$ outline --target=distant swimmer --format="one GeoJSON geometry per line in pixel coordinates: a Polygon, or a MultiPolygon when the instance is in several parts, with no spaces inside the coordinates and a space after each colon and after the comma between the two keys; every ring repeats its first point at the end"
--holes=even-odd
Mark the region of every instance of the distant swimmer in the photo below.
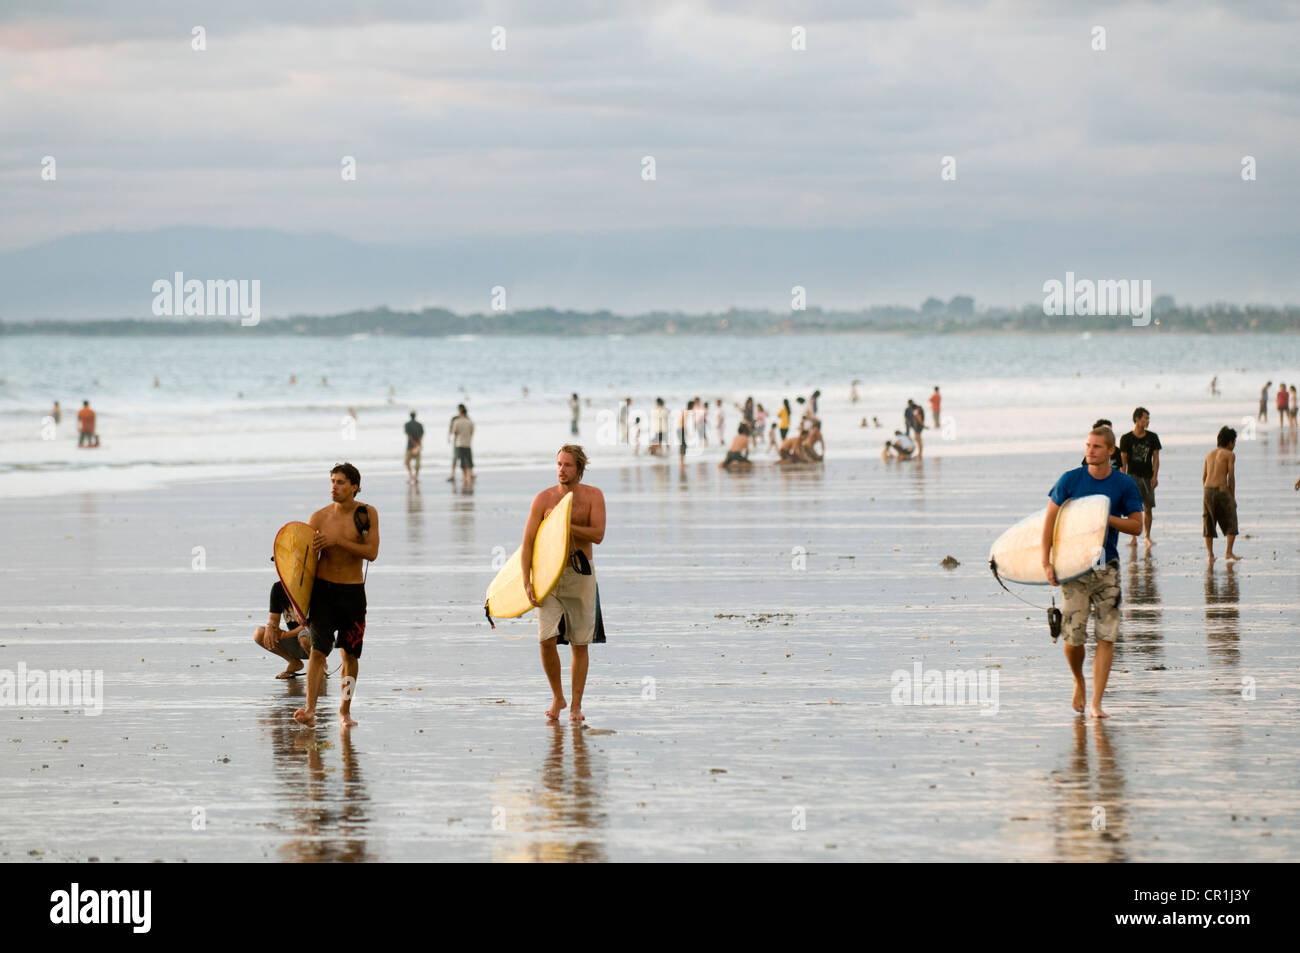
{"type": "Polygon", "coordinates": [[[1242,558],[1234,553],[1233,546],[1238,533],[1237,512],[1235,497],[1235,445],[1237,434],[1235,429],[1225,426],[1220,429],[1217,438],[1217,447],[1206,455],[1203,466],[1203,532],[1210,566],[1214,561],[1213,540],[1217,538],[1216,525],[1222,530],[1227,539],[1226,561],[1236,561],[1242,558]]]}
{"type": "Polygon", "coordinates": [[[573,551],[559,581],[549,595],[539,605],[532,583],[531,560],[523,560],[524,587],[530,602],[538,608],[538,627],[542,665],[553,694],[552,702],[545,714],[549,720],[556,720],[566,706],[557,642],[563,623],[563,633],[571,648],[571,697],[570,722],[579,723],[586,719],[581,709],[589,665],[588,649],[595,636],[597,608],[596,579],[593,566],[593,546],[602,542],[605,534],[606,514],[604,496],[598,488],[580,483],[589,459],[581,446],[566,443],[556,454],[557,484],[537,494],[532,503],[523,534],[522,553],[532,553],[538,528],[545,517],[569,493],[573,494],[570,529],[573,551]]]}
{"type": "Polygon", "coordinates": [[[83,408],[77,413],[78,427],[78,447],[99,447],[99,439],[96,428],[96,414],[90,407],[88,400],[83,400],[83,408]]]}
{"type": "Polygon", "coordinates": [[[911,459],[916,449],[915,445],[911,439],[901,431],[896,430],[892,439],[885,442],[882,451],[881,458],[887,460],[896,457],[903,460],[911,459]]]}
{"type": "Polygon", "coordinates": [[[293,718],[301,724],[312,727],[316,724],[316,703],[329,652],[337,645],[342,656],[343,696],[339,711],[340,727],[347,729],[357,724],[350,716],[351,697],[354,693],[363,646],[367,605],[364,585],[363,560],[375,561],[380,543],[378,510],[355,500],[361,481],[360,472],[349,463],[341,463],[331,470],[331,504],[313,513],[308,524],[314,529],[313,546],[318,555],[317,571],[308,610],[312,649],[309,659],[306,689],[306,706],[295,711],[293,718]]]}
{"type": "Polygon", "coordinates": [[[424,427],[416,420],[417,414],[413,409],[404,428],[407,439],[407,444],[404,459],[404,464],[408,474],[408,483],[418,483],[421,459],[422,441],[424,433],[424,427]]]}
{"type": "Polygon", "coordinates": [[[1110,467],[1110,458],[1116,440],[1110,427],[1096,427],[1089,433],[1084,447],[1087,466],[1065,472],[1051,489],[1041,540],[1042,563],[1049,585],[1062,585],[1064,652],[1074,678],[1073,710],[1084,713],[1087,697],[1083,666],[1089,613],[1096,616],[1092,703],[1086,708],[1090,717],[1107,718],[1101,705],[1120,628],[1120,600],[1118,532],[1137,536],[1143,529],[1141,496],[1132,478],[1110,467]],[[1106,495],[1110,502],[1102,568],[1092,567],[1085,575],[1061,584],[1057,579],[1051,557],[1058,511],[1068,500],[1096,494],[1106,495]]]}
{"type": "MultiPolygon", "coordinates": [[[[1138,406],[1133,413],[1134,429],[1122,437],[1120,443],[1122,471],[1132,477],[1137,485],[1144,506],[1145,540],[1148,547],[1154,544],[1151,538],[1151,531],[1155,501],[1155,490],[1158,485],[1159,459],[1161,444],[1157,435],[1149,430],[1150,415],[1146,408],[1138,406]]],[[[1130,542],[1135,545],[1137,540],[1135,535],[1130,542]]]]}
{"type": "Polygon", "coordinates": [[[290,679],[303,670],[303,662],[311,656],[311,642],[307,627],[295,617],[292,606],[281,584],[278,580],[271,586],[267,624],[257,628],[254,635],[254,643],[288,662],[286,668],[275,677],[278,679],[290,679]],[[282,617],[287,625],[287,631],[280,628],[282,617]]]}
{"type": "Polygon", "coordinates": [[[737,434],[734,438],[724,460],[718,464],[720,468],[729,469],[733,467],[747,468],[753,464],[748,458],[748,452],[750,444],[750,432],[748,426],[743,422],[739,425],[737,434]]]}
{"type": "Polygon", "coordinates": [[[934,421],[934,428],[941,428],[940,417],[941,399],[940,388],[935,386],[933,392],[929,398],[929,402],[934,421]]]}

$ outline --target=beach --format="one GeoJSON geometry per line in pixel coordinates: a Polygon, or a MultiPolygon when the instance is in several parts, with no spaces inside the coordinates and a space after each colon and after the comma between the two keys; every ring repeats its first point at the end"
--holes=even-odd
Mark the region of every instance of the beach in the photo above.
{"type": "MultiPolygon", "coordinates": [[[[545,721],[548,699],[532,615],[488,627],[481,600],[501,558],[518,546],[530,497],[555,479],[545,454],[482,469],[471,495],[449,484],[430,453],[419,493],[407,488],[399,458],[367,468],[358,498],[379,509],[381,553],[369,572],[366,645],[352,711],[360,726],[342,736],[333,717],[340,687],[328,685],[317,730],[299,729],[289,715],[302,704],[302,680],[276,681],[282,663],[252,643],[275,575],[268,556],[276,528],[327,503],[330,459],[269,474],[192,480],[0,499],[3,523],[21,544],[1,556],[0,669],[102,671],[102,711],[0,705],[0,799],[17,806],[0,819],[2,861],[539,861],[1294,861],[1300,854],[1300,730],[1294,691],[1300,621],[1300,460],[1295,439],[1272,425],[1237,443],[1241,564],[1207,568],[1201,531],[1201,462],[1218,426],[1253,412],[1247,403],[1166,413],[1145,399],[1164,442],[1152,551],[1120,541],[1123,625],[1100,724],[1071,713],[1069,671],[1042,613],[1002,591],[987,568],[988,546],[1003,529],[1042,506],[1055,477],[1076,466],[1095,408],[1025,410],[1053,418],[1025,440],[927,439],[923,461],[881,462],[877,430],[828,433],[825,465],[786,470],[763,459],[750,473],[719,472],[720,447],[693,448],[684,464],[594,448],[586,480],[606,493],[609,529],[594,558],[609,643],[592,647],[584,729],[545,721]],[[980,687],[979,698],[913,690],[934,674],[980,687]]],[[[998,422],[954,407],[976,434],[998,422]]],[[[1045,606],[1047,589],[1011,586],[1028,601],[1045,606]]],[[[557,418],[545,442],[564,442],[567,421],[557,418]]],[[[842,401],[828,410],[848,421],[857,411],[842,401]]]]}

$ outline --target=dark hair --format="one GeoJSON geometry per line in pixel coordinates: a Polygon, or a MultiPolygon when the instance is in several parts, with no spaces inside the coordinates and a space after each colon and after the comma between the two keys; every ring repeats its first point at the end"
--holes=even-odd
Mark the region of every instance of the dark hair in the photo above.
{"type": "Polygon", "coordinates": [[[790,404],[788,399],[783,398],[783,404],[785,409],[787,413],[791,412],[790,404]]]}
{"type": "Polygon", "coordinates": [[[412,419],[416,418],[416,411],[412,410],[410,413],[411,420],[412,419]]]}
{"type": "Polygon", "coordinates": [[[747,436],[751,433],[750,429],[746,423],[743,422],[738,425],[738,434],[747,436]]]}
{"type": "Polygon", "coordinates": [[[361,481],[361,477],[358,468],[347,462],[337,464],[330,472],[331,476],[340,472],[348,481],[359,489],[361,481]]]}
{"type": "Polygon", "coordinates": [[[1106,419],[1099,419],[1093,423],[1093,428],[1104,427],[1111,427],[1113,426],[1111,421],[1106,419]]]}
{"type": "Polygon", "coordinates": [[[467,414],[466,406],[462,403],[457,405],[459,413],[463,414],[467,414]]]}
{"type": "Polygon", "coordinates": [[[1134,410],[1132,419],[1135,423],[1144,415],[1148,415],[1149,411],[1144,407],[1139,406],[1134,410]]]}
{"type": "Polygon", "coordinates": [[[1223,426],[1219,431],[1217,437],[1217,447],[1226,448],[1237,439],[1237,431],[1231,427],[1223,426]]]}

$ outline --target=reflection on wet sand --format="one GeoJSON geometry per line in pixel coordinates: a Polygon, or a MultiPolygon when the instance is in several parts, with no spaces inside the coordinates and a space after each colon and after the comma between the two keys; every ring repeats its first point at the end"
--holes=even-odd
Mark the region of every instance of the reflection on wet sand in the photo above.
{"type": "Polygon", "coordinates": [[[524,862],[605,862],[607,858],[602,830],[608,818],[601,808],[605,793],[604,764],[599,762],[594,768],[584,729],[557,724],[546,727],[551,734],[549,746],[540,770],[539,783],[524,796],[524,802],[518,810],[509,812],[509,817],[519,819],[508,826],[516,836],[503,835],[503,840],[493,847],[493,860],[524,862]],[[565,737],[572,739],[572,764],[566,764],[565,737]]]}
{"type": "MultiPolygon", "coordinates": [[[[367,812],[369,799],[350,732],[331,727],[319,730],[300,728],[285,713],[293,708],[281,699],[259,720],[271,730],[274,772],[279,782],[275,804],[268,806],[268,827],[280,831],[286,839],[279,847],[279,860],[302,862],[362,862],[374,859],[367,849],[366,836],[370,818],[367,812]],[[333,767],[336,751],[341,774],[333,767]]],[[[295,681],[287,694],[291,698],[303,695],[303,687],[295,681]]]]}
{"type": "Polygon", "coordinates": [[[1148,550],[1140,556],[1133,552],[1128,562],[1126,579],[1122,597],[1124,610],[1120,651],[1126,656],[1142,662],[1159,662],[1163,656],[1163,637],[1160,626],[1163,611],[1156,583],[1156,568],[1148,550]]]}
{"type": "Polygon", "coordinates": [[[1079,717],[1073,721],[1074,743],[1067,770],[1051,772],[1057,795],[1054,823],[1054,859],[1058,861],[1083,862],[1123,862],[1129,859],[1125,849],[1127,812],[1123,807],[1125,793],[1122,767],[1111,746],[1104,720],[1079,717]],[[1088,736],[1091,731],[1095,752],[1095,766],[1089,769],[1088,736]]]}
{"type": "Polygon", "coordinates": [[[408,543],[413,555],[424,555],[419,545],[423,540],[424,522],[422,517],[423,507],[423,501],[419,483],[407,484],[406,511],[406,526],[408,543]]]}
{"type": "Polygon", "coordinates": [[[1240,662],[1239,637],[1239,591],[1232,564],[1225,563],[1225,573],[1221,580],[1216,574],[1213,566],[1207,567],[1204,584],[1206,606],[1205,610],[1209,657],[1211,661],[1226,665],[1235,666],[1240,662]]]}

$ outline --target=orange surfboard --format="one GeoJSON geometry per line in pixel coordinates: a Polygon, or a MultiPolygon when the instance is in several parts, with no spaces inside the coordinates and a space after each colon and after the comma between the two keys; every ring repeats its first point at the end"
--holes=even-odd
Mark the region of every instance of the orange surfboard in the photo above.
{"type": "Polygon", "coordinates": [[[318,557],[312,546],[314,531],[306,522],[296,521],[285,524],[277,533],[274,542],[274,561],[281,584],[299,620],[307,620],[318,557]]]}

